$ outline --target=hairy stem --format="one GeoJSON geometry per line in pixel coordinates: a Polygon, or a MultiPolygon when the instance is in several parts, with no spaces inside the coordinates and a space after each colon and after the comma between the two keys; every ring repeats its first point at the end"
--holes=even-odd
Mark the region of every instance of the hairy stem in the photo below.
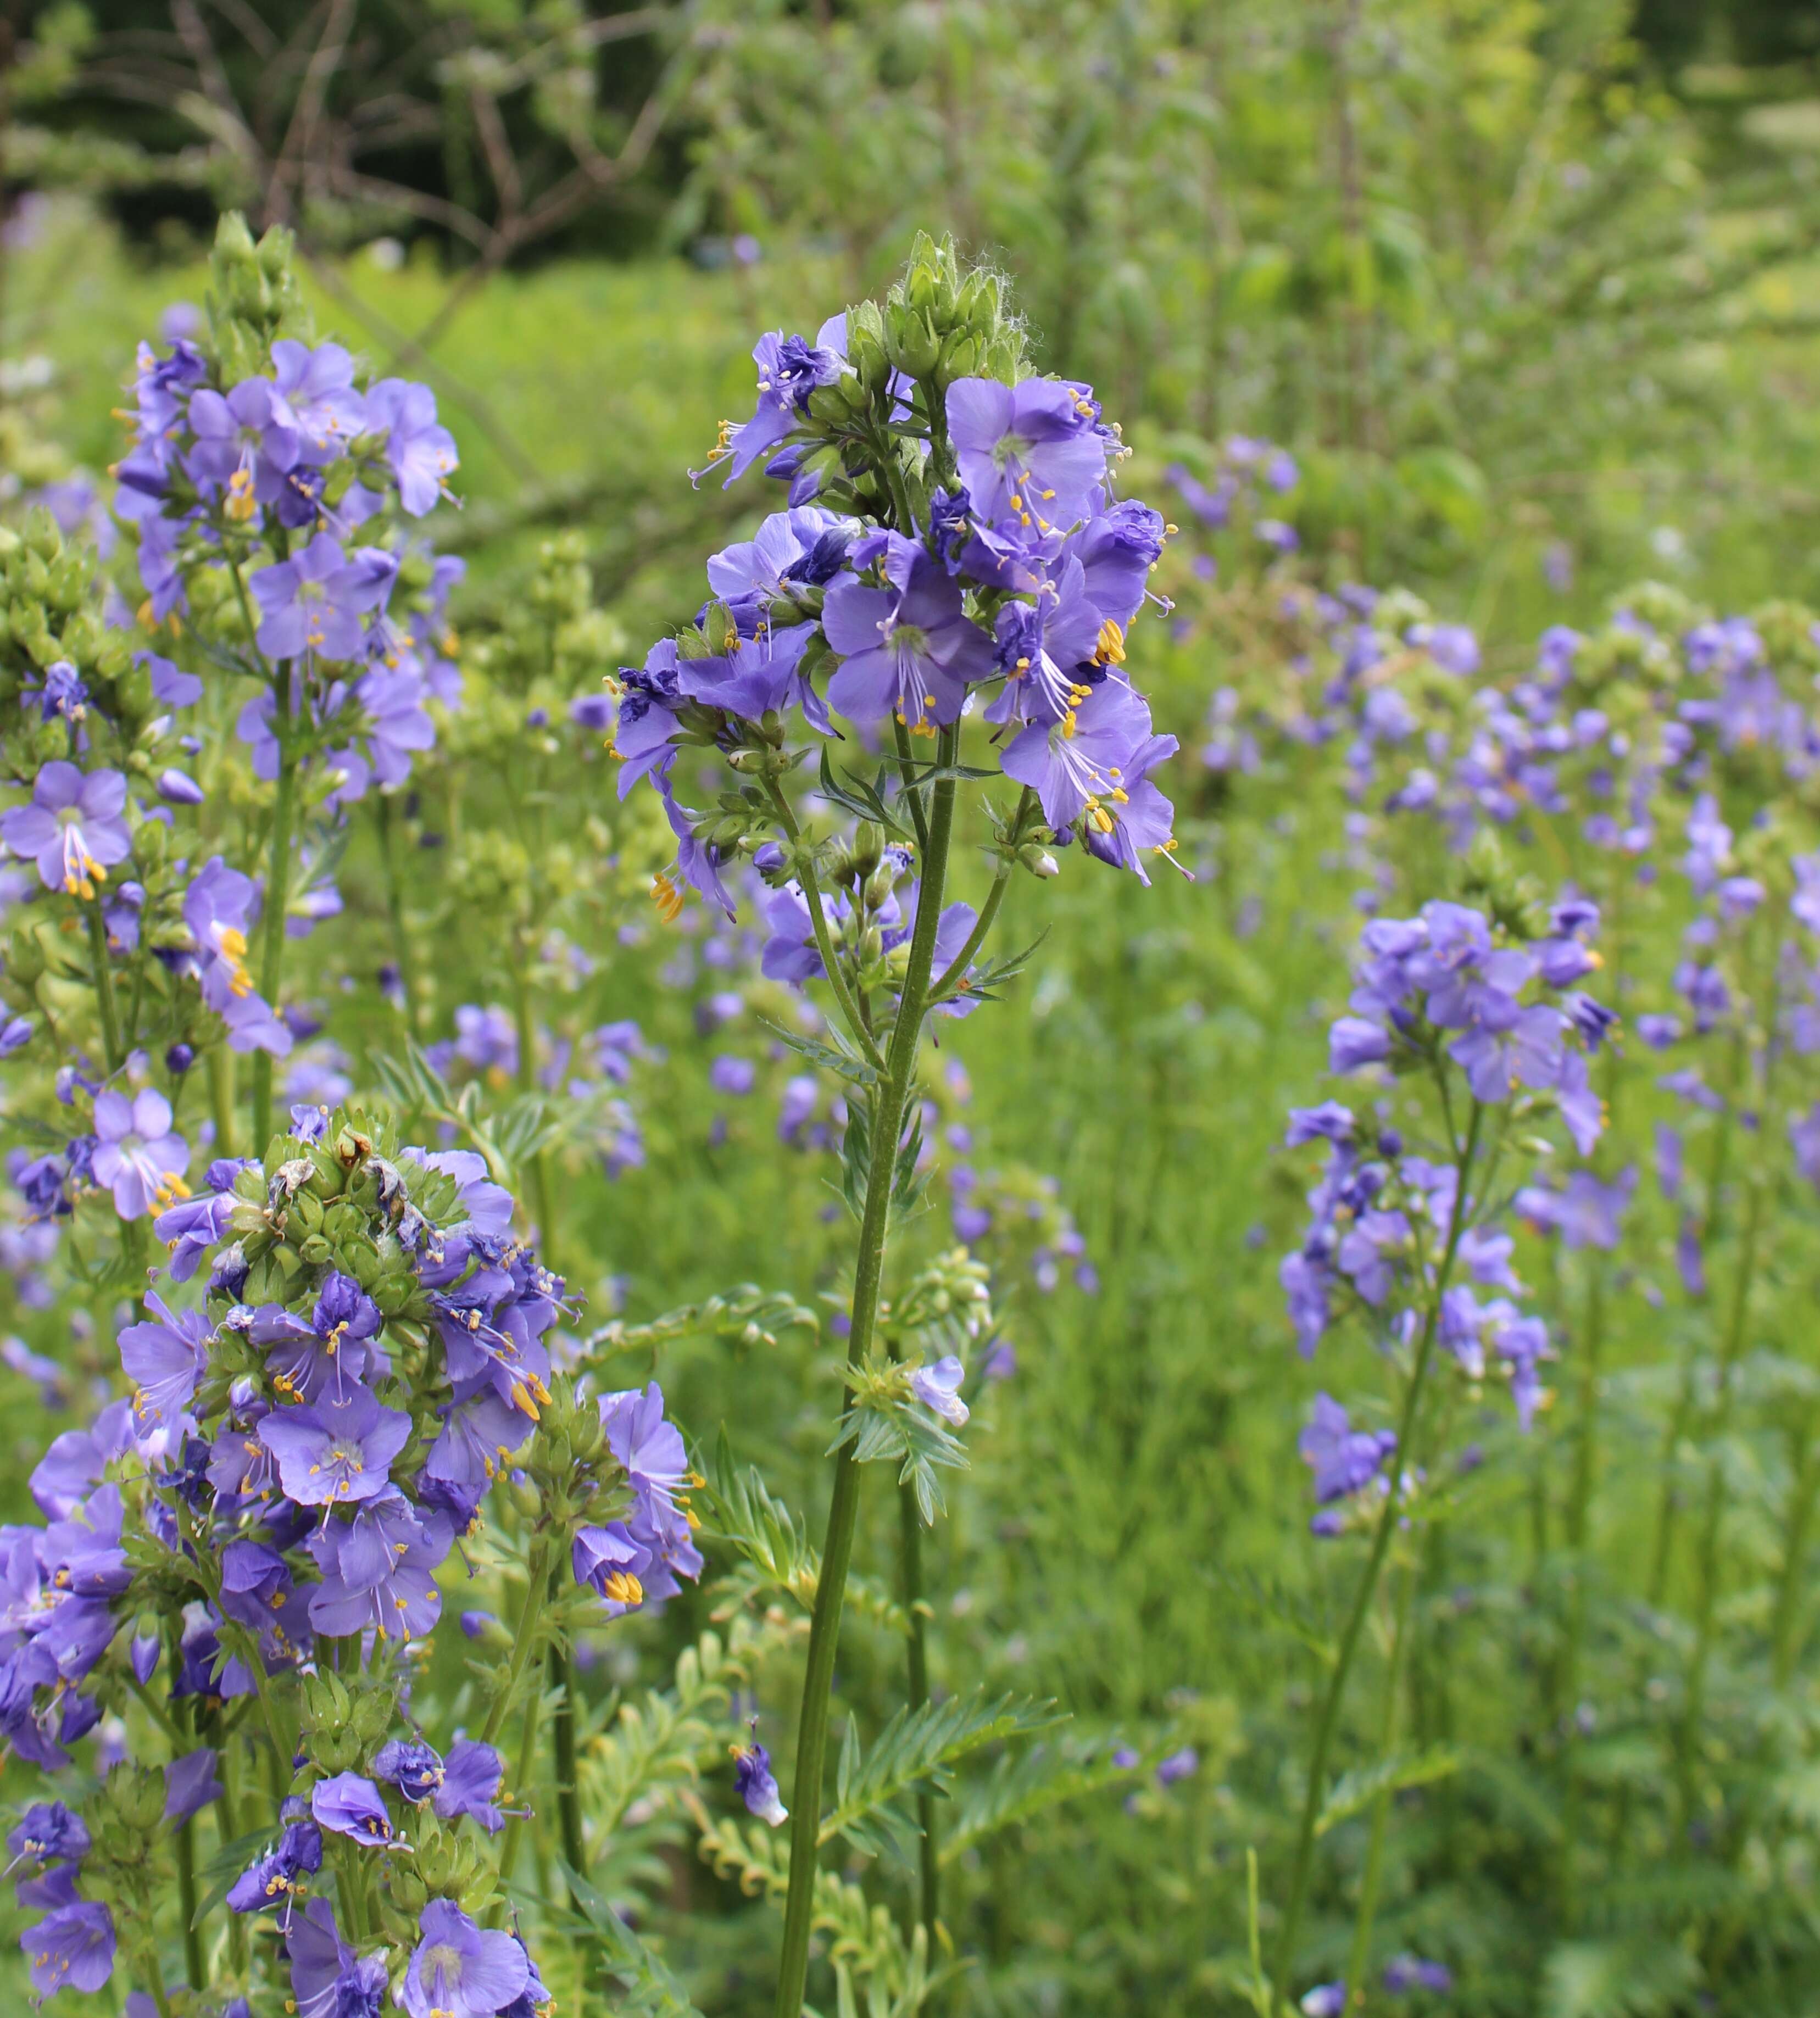
{"type": "MultiPolygon", "coordinates": [[[[776,2018],[799,2018],[806,1979],[831,1683],[858,1508],[859,1467],[852,1438],[843,1438],[835,1455],[833,1490],[813,1610],[798,1734],[792,1809],[790,1877],[776,2009],[776,2018]]],[[[937,782],[932,801],[929,845],[924,858],[914,932],[883,1080],[873,1103],[870,1165],[857,1249],[848,1352],[854,1363],[862,1362],[870,1351],[880,1297],[898,1143],[917,1057],[928,996],[954,816],[955,783],[950,776],[937,782]]],[[[942,731],[942,761],[952,768],[958,745],[958,730],[942,731]]]]}
{"type": "Polygon", "coordinates": [[[1316,1824],[1322,1800],[1328,1752],[1360,1635],[1401,1510],[1404,1472],[1410,1460],[1410,1444],[1433,1351],[1440,1307],[1464,1224],[1471,1170],[1478,1146],[1484,1109],[1474,1100],[1461,1154],[1456,1209],[1427,1304],[1402,1410],[1388,1492],[1373,1536],[1371,1550],[1345,1623],[1328,1686],[1319,1711],[1292,1872],[1289,1900],[1275,1955],[1272,1978],[1275,2011],[1281,2015],[1289,2009],[1287,1985],[1307,1900],[1316,1824]]]}
{"type": "MultiPolygon", "coordinates": [[[[812,930],[824,970],[853,1041],[875,1069],[883,1069],[885,1061],[877,1047],[869,1024],[835,956],[817,876],[805,852],[798,863],[798,876],[810,917],[812,930]]],[[[767,780],[769,794],[780,825],[793,844],[801,843],[800,828],[790,804],[776,778],[767,780]]]]}

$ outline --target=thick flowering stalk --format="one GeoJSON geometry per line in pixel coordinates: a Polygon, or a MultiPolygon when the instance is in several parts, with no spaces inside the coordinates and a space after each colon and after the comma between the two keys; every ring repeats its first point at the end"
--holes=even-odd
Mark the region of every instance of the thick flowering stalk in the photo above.
{"type": "MultiPolygon", "coordinates": [[[[1391,1070],[1405,1094],[1394,1123],[1385,1105],[1374,1129],[1337,1101],[1292,1113],[1289,1145],[1326,1144],[1307,1237],[1280,1270],[1301,1351],[1310,1357],[1337,1318],[1350,1309],[1370,1321],[1398,1373],[1391,1403],[1395,1430],[1355,1429],[1348,1411],[1323,1393],[1300,1448],[1315,1472],[1316,1535],[1332,1538],[1362,1527],[1370,1536],[1319,1707],[1272,1980],[1275,2009],[1286,2010],[1333,1738],[1359,1645],[1396,1532],[1422,1517],[1421,1482],[1438,1455],[1427,1448],[1424,1403],[1439,1362],[1471,1393],[1500,1371],[1525,1427],[1543,1395],[1540,1367],[1554,1353],[1545,1327],[1511,1300],[1521,1288],[1510,1265],[1514,1244],[1493,1217],[1504,1159],[1534,1152],[1537,1137],[1513,1136],[1512,1123],[1555,1116],[1579,1148],[1590,1148],[1604,1123],[1585,1086],[1585,1014],[1558,991],[1587,969],[1569,954],[1597,926],[1596,910],[1572,900],[1541,916],[1508,887],[1493,889],[1490,916],[1456,903],[1431,902],[1415,919],[1376,920],[1365,928],[1349,1011],[1332,1025],[1330,1063],[1342,1076],[1391,1070]],[[1482,1305],[1471,1283],[1509,1292],[1482,1305]],[[1407,1144],[1434,1133],[1435,1154],[1407,1144]]],[[[1363,1983],[1388,1817],[1388,1795],[1374,1802],[1348,1982],[1309,1993],[1340,2009],[1363,1983]]],[[[1396,1608],[1380,1735],[1387,1747],[1395,1729],[1409,1604],[1417,1570],[1409,1565],[1396,1608]]]]}
{"type": "Polygon", "coordinates": [[[733,916],[736,865],[749,857],[769,888],[764,972],[775,980],[827,984],[838,1024],[801,1047],[847,1081],[843,1191],[856,1221],[846,1385],[811,1626],[791,1810],[791,1854],[777,2002],[778,2018],[796,2018],[804,1998],[820,1843],[829,1705],[864,1462],[895,1459],[923,1521],[934,1518],[936,1466],[961,1463],[953,1386],[889,1354],[880,1331],[893,1222],[921,1191],[921,1105],[916,1084],[927,1018],[966,1014],[1019,964],[981,960],[1012,868],[1055,873],[1055,848],[1071,843],[1147,881],[1150,862],[1172,858],[1171,810],[1151,775],[1173,750],[1124,670],[1127,638],[1166,531],[1159,515],[1113,493],[1121,446],[1087,387],[1033,374],[993,275],[960,271],[950,248],[922,240],[885,306],[864,302],[805,338],[770,333],[755,348],[759,394],[752,418],[721,435],[730,483],[756,461],[791,485],[790,507],[707,564],[712,599],[695,620],[622,673],[613,740],[624,792],[648,777],[661,796],[678,849],[653,889],[662,915],[674,918],[691,891],[733,916]],[[965,717],[1002,732],[999,772],[1020,788],[1014,812],[993,816],[994,880],[982,909],[947,900],[953,848],[971,810],[961,788],[992,772],[961,763],[965,717]],[[788,789],[814,745],[791,745],[798,723],[822,743],[815,790],[854,826],[845,837],[819,837],[788,789]],[[700,812],[681,802],[679,772],[693,750],[712,751],[741,782],[700,812]],[[833,765],[836,716],[896,753],[870,777],[833,765]]]}

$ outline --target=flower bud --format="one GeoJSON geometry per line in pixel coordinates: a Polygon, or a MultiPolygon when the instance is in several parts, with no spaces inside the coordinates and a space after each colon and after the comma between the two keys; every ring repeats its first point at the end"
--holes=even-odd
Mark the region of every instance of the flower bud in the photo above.
{"type": "Polygon", "coordinates": [[[1059,874],[1059,865],[1055,855],[1034,841],[1024,843],[1018,850],[1017,859],[1020,865],[1040,880],[1053,877],[1059,874]]]}

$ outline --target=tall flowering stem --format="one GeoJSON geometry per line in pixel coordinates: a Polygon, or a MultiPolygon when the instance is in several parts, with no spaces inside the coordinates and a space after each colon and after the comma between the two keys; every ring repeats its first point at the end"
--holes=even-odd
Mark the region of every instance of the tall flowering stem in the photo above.
{"type": "MultiPolygon", "coordinates": [[[[1326,1792],[1326,1770],[1330,1743],[1362,1632],[1402,1510],[1408,1474],[1401,1463],[1392,1467],[1366,1564],[1349,1610],[1318,1716],[1284,1918],[1272,1973],[1275,2009],[1280,2014],[1290,2009],[1288,1986],[1308,1890],[1316,1825],[1326,1792]]],[[[1409,1452],[1434,1353],[1442,1305],[1464,1227],[1464,1200],[1482,1133],[1485,1108],[1476,1098],[1471,1106],[1460,1161],[1459,1200],[1422,1318],[1422,1327],[1404,1394],[1395,1448],[1399,1454],[1409,1452]]]]}
{"type": "MultiPolygon", "coordinates": [[[[832,1495],[813,1611],[798,1734],[792,1812],[791,1875],[776,2009],[778,2018],[798,2018],[806,1980],[832,1680],[859,1506],[857,1441],[849,1438],[836,1451],[832,1495]]],[[[848,1351],[855,1364],[863,1363],[871,1348],[881,1290],[895,1172],[906,1104],[915,1070],[928,992],[954,815],[955,780],[945,775],[933,787],[928,822],[929,841],[908,967],[872,1120],[872,1152],[857,1246],[848,1351]]],[[[958,732],[948,728],[940,736],[942,768],[950,771],[956,760],[958,732]]]]}
{"type": "MultiPolygon", "coordinates": [[[[273,683],[278,767],[267,867],[259,986],[266,1001],[277,1004],[286,940],[286,917],[291,874],[297,765],[291,731],[288,666],[285,666],[273,683]]],[[[270,1135],[272,1118],[273,1056],[263,1047],[254,1054],[251,1095],[253,1145],[261,1147],[270,1135]]]]}

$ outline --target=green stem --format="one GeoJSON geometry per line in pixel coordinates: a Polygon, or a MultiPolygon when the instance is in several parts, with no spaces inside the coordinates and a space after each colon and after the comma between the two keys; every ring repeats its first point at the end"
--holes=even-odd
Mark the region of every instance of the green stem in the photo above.
{"type": "MultiPolygon", "coordinates": [[[[498,1868],[501,1885],[508,1888],[518,1857],[534,1764],[542,1698],[541,1691],[534,1690],[524,1708],[515,1782],[512,1791],[518,1810],[509,1817],[503,1839],[498,1868]]],[[[503,1920],[505,1901],[501,1900],[490,1917],[496,1926],[503,1920]]]]}
{"type": "Polygon", "coordinates": [[[572,1665],[566,1649],[552,1640],[548,1655],[548,1675],[552,1688],[559,1692],[554,1715],[552,1749],[561,1838],[566,1861],[579,1877],[588,1876],[588,1859],[582,1825],[576,1766],[576,1720],[572,1665]]]}
{"type": "MultiPolygon", "coordinates": [[[[503,1687],[495,1694],[480,1734],[480,1741],[490,1745],[494,1741],[517,1694],[532,1647],[535,1643],[550,1579],[550,1550],[547,1540],[540,1537],[532,1547],[527,1567],[529,1581],[524,1604],[519,1620],[503,1687]]],[[[522,1782],[513,1792],[521,1796],[525,1790],[522,1782]]]]}
{"type": "MultiPolygon", "coordinates": [[[[807,1973],[831,1683],[858,1508],[859,1466],[852,1438],[847,1437],[837,1449],[827,1527],[816,1593],[798,1732],[791,1821],[790,1877],[776,2009],[776,2018],[800,2018],[807,1973]]],[[[927,1002],[954,817],[956,781],[948,776],[935,785],[914,930],[883,1080],[873,1104],[870,1166],[858,1243],[848,1353],[854,1364],[863,1363],[871,1348],[880,1296],[899,1137],[916,1064],[927,1002]]],[[[951,769],[958,749],[958,729],[941,732],[942,761],[951,769]]]]}
{"type": "MultiPolygon", "coordinates": [[[[921,1520],[914,1483],[906,1481],[899,1488],[902,1561],[903,1600],[909,1621],[906,1653],[907,1705],[914,1714],[929,1701],[927,1655],[927,1608],[923,1600],[921,1520]]],[[[927,1934],[931,1961],[935,1957],[939,1910],[939,1863],[935,1797],[926,1783],[919,1788],[915,1804],[920,1832],[920,1917],[927,1934]]]]}
{"type": "Polygon", "coordinates": [[[903,797],[909,807],[919,847],[926,855],[929,840],[928,826],[919,791],[912,786],[915,761],[906,724],[893,718],[894,740],[903,797]]]}
{"type": "MultiPolygon", "coordinates": [[[[1371,1825],[1358,1908],[1344,1980],[1352,2000],[1361,1998],[1381,1881],[1383,1857],[1391,1805],[1388,1792],[1380,1794],[1373,1806],[1371,1825]]],[[[1388,1759],[1396,1738],[1402,1665],[1417,1570],[1413,1564],[1405,1571],[1395,1608],[1386,1676],[1378,1756],[1388,1759]]]]}
{"type": "MultiPolygon", "coordinates": [[[[261,994],[277,1015],[285,945],[297,762],[292,745],[289,669],[284,666],[273,681],[275,711],[273,725],[279,753],[270,844],[262,920],[262,947],[259,985],[261,994]]],[[[273,1061],[270,1053],[262,1050],[254,1052],[251,1080],[251,1147],[255,1155],[262,1155],[271,1128],[273,1061]]]]}
{"type": "MultiPolygon", "coordinates": [[[[219,1770],[222,1790],[218,1805],[217,1831],[221,1846],[236,1840],[239,1835],[237,1763],[239,1741],[237,1733],[226,1733],[221,1745],[219,1770]]],[[[237,1978],[244,1973],[248,1958],[244,1915],[230,1911],[227,1916],[230,1965],[237,1978]]]]}
{"type": "Polygon", "coordinates": [[[104,1054],[110,1074],[118,1070],[124,1060],[111,971],[107,943],[107,929],[98,898],[88,900],[85,909],[92,971],[101,1025],[104,1054]]]}
{"type": "Polygon", "coordinates": [[[1796,1451],[1783,1562],[1780,1571],[1772,1631],[1772,1677],[1777,1691],[1786,1690],[1791,1678],[1800,1640],[1796,1629],[1800,1615],[1802,1580],[1810,1526],[1820,1480],[1820,1466],[1815,1463],[1812,1413],[1803,1414],[1793,1434],[1796,1451]]]}
{"type": "Polygon", "coordinates": [[[197,1887],[195,1880],[194,1817],[186,1819],[176,1832],[175,1847],[186,1979],[191,1989],[198,1991],[207,1987],[200,1928],[196,1926],[197,1887]]]}
{"type": "Polygon", "coordinates": [[[140,1953],[141,1963],[145,1973],[149,1992],[160,2018],[172,2018],[168,1995],[155,1944],[149,1940],[140,1953]]]}
{"type": "Polygon", "coordinates": [[[1603,1333],[1604,1270],[1596,1252],[1589,1255],[1586,1312],[1578,1354],[1580,1367],[1574,1470],[1567,1513],[1566,1534],[1573,1581],[1569,1597],[1568,1629],[1556,1692],[1557,1716],[1565,1717],[1561,1734],[1564,1785],[1563,1826],[1559,1879],[1563,1924],[1572,1926],[1575,1917],[1574,1882],[1582,1789],[1577,1759],[1578,1692],[1588,1616],[1590,1564],[1588,1545],[1590,1508],[1596,1476],[1598,1391],[1603,1333]]]}
{"type": "Polygon", "coordinates": [[[1289,1901],[1275,1955],[1272,1980],[1277,2013],[1288,2011],[1287,1984],[1307,1898],[1316,1822],[1322,1801],[1328,1752],[1353,1658],[1402,1506],[1403,1477],[1410,1460],[1410,1443],[1433,1351],[1440,1307],[1465,1223],[1470,1171],[1478,1145],[1484,1109],[1474,1099],[1462,1153],[1455,1212],[1426,1312],[1404,1401],[1384,1504],[1378,1521],[1368,1560],[1344,1626],[1318,1722],[1297,1837],[1289,1901]]]}
{"type": "Polygon", "coordinates": [[[960,989],[968,969],[995,922],[1008,883],[1011,865],[1009,859],[1001,859],[992,886],[980,910],[975,925],[963,947],[932,987],[931,1004],[939,1004],[960,989]]]}
{"type": "Polygon", "coordinates": [[[396,865],[391,795],[382,792],[377,797],[376,816],[380,854],[395,955],[404,1001],[404,1016],[407,1031],[414,1036],[419,1027],[418,1017],[422,993],[414,946],[406,922],[401,887],[396,865]]]}
{"type": "MultiPolygon", "coordinates": [[[[812,931],[824,969],[852,1040],[876,1070],[883,1069],[885,1062],[836,956],[827,921],[819,881],[812,863],[803,850],[797,863],[798,879],[809,913],[812,931]]],[[[793,844],[801,844],[800,827],[776,778],[767,779],[768,789],[780,823],[793,844]]]]}
{"type": "Polygon", "coordinates": [[[1706,1504],[1697,1558],[1698,1583],[1695,1639],[1686,1686],[1680,1755],[1680,1807],[1683,1829],[1691,1818],[1694,1798],[1694,1756],[1702,1717],[1720,1575],[1719,1546],[1727,1496],[1725,1467],[1720,1445],[1729,1427],[1735,1387],[1733,1375],[1742,1345],[1760,1231],[1765,1184],[1760,1167],[1753,1174],[1730,1314],[1718,1370],[1718,1396],[1713,1428],[1714,1450],[1708,1466],[1706,1504]]]}

